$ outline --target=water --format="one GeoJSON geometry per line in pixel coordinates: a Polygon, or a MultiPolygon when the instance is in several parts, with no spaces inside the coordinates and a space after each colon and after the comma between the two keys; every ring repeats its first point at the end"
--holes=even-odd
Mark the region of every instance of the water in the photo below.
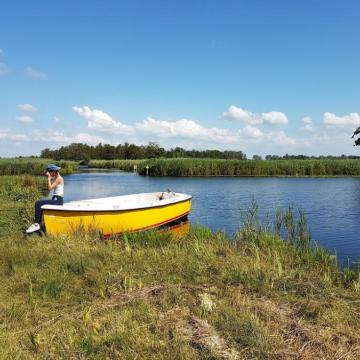
{"type": "Polygon", "coordinates": [[[191,222],[205,225],[214,230],[224,230],[230,234],[234,233],[241,224],[242,216],[242,211],[246,210],[254,199],[258,205],[260,217],[264,220],[268,218],[274,220],[277,208],[286,209],[289,205],[296,209],[301,209],[305,212],[309,225],[312,238],[331,251],[337,253],[341,263],[348,258],[353,265],[360,257],[360,178],[242,178],[222,177],[200,178],[176,178],[168,177],[164,178],[144,177],[129,173],[115,172],[86,172],[65,176],[66,190],[65,201],[147,192],[163,191],[169,188],[174,191],[193,195],[193,203],[190,218],[191,222]]]}

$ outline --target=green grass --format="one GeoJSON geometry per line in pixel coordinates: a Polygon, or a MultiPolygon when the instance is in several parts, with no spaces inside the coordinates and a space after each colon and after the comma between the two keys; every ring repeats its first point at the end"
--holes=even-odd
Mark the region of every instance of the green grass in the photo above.
{"type": "Polygon", "coordinates": [[[70,161],[55,161],[51,159],[33,158],[0,158],[0,175],[19,175],[23,174],[36,175],[43,175],[45,171],[46,167],[49,163],[54,163],[60,166],[62,174],[68,174],[76,171],[78,166],[76,162],[70,161]]]}
{"type": "Polygon", "coordinates": [[[28,226],[32,223],[33,215],[34,202],[42,196],[46,196],[47,192],[46,181],[44,177],[38,177],[27,175],[23,175],[19,176],[0,176],[0,236],[9,233],[18,232],[21,224],[24,227],[28,226]]]}
{"type": "Polygon", "coordinates": [[[146,175],[146,166],[149,166],[149,175],[152,176],[301,176],[360,176],[360,160],[348,159],[290,160],[229,160],[207,159],[190,159],[156,159],[143,161],[138,165],[138,170],[141,175],[146,175]]]}
{"type": "MultiPolygon", "coordinates": [[[[105,240],[98,234],[75,234],[67,236],[23,237],[22,232],[23,224],[20,217],[15,217],[12,232],[0,234],[0,359],[72,358],[77,359],[232,359],[286,359],[300,356],[304,359],[332,358],[357,359],[360,355],[360,281],[358,271],[337,269],[335,258],[318,247],[312,246],[307,233],[306,221],[301,215],[296,222],[291,209],[279,213],[273,225],[263,226],[257,219],[257,210],[254,204],[244,215],[244,224],[234,238],[202,227],[192,227],[189,233],[179,238],[167,233],[154,231],[105,240]],[[281,240],[278,231],[286,236],[281,240]]],[[[16,177],[10,196],[5,190],[0,192],[2,205],[16,203],[17,193],[29,188],[28,195],[21,197],[18,205],[26,206],[33,199],[29,194],[38,189],[37,180],[23,182],[22,177],[16,177]]],[[[12,182],[10,177],[0,178],[0,189],[12,182]]]]}

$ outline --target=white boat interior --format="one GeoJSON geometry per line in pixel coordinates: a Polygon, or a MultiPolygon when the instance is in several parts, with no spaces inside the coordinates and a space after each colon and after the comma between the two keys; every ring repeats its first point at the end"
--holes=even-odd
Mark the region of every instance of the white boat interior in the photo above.
{"type": "Polygon", "coordinates": [[[143,193],[112,197],[101,198],[84,200],[67,202],[62,205],[43,205],[42,209],[70,211],[109,211],[126,210],[147,208],[156,207],[167,205],[188,200],[192,198],[190,195],[167,191],[163,192],[143,193]]]}

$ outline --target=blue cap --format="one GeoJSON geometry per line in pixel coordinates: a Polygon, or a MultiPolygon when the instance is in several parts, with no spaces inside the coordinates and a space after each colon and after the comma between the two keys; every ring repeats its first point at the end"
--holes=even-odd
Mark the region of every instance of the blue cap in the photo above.
{"type": "Polygon", "coordinates": [[[47,168],[45,169],[48,171],[58,171],[62,168],[54,164],[48,164],[47,168]]]}

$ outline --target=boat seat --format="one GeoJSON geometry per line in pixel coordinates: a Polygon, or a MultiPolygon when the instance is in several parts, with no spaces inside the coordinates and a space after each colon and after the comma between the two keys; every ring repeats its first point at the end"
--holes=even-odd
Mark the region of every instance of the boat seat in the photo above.
{"type": "Polygon", "coordinates": [[[157,196],[158,200],[162,200],[169,199],[175,197],[175,193],[174,192],[166,191],[168,192],[163,192],[158,194],[157,196]]]}

